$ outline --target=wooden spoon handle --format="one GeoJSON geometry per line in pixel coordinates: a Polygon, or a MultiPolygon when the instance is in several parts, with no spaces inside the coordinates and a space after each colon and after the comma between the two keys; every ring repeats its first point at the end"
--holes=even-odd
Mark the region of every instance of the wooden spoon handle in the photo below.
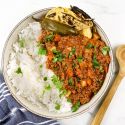
{"type": "Polygon", "coordinates": [[[107,95],[99,110],[93,120],[91,124],[92,125],[100,125],[100,124],[107,109],[116,91],[119,85],[121,80],[122,80],[123,77],[120,72],[119,72],[113,84],[112,85],[112,86],[107,95]]]}

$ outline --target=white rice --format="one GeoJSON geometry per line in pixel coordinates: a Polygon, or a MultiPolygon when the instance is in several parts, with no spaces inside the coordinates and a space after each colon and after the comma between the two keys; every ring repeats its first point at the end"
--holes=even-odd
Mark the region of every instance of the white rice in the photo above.
{"type": "Polygon", "coordinates": [[[68,102],[64,95],[60,97],[60,95],[61,93],[52,82],[52,76],[55,75],[53,71],[49,69],[46,68],[46,66],[47,56],[43,55],[42,56],[37,54],[38,51],[37,42],[36,42],[38,38],[41,33],[41,28],[40,23],[36,22],[32,22],[34,23],[31,23],[24,29],[19,33],[19,39],[25,39],[24,48],[21,48],[18,41],[17,42],[13,44],[13,50],[10,55],[9,63],[7,67],[8,68],[7,73],[12,83],[13,87],[17,88],[16,89],[16,94],[20,95],[20,96],[24,97],[32,103],[41,107],[41,103],[45,105],[49,110],[50,111],[61,113],[63,112],[67,112],[71,111],[71,108],[72,104],[68,102]],[[16,71],[18,68],[19,67],[20,67],[22,72],[22,74],[17,74],[16,71]],[[52,86],[50,90],[46,90],[45,88],[48,85],[52,86]],[[60,109],[58,110],[55,108],[58,103],[60,105],[60,109]],[[47,77],[47,81],[44,81],[44,77],[47,77]],[[42,64],[42,68],[38,67],[42,64]]]}

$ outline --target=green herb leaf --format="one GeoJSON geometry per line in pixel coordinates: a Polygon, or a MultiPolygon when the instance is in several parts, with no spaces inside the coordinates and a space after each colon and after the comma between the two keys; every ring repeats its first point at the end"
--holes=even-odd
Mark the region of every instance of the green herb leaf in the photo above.
{"type": "Polygon", "coordinates": [[[58,58],[57,56],[57,58],[60,63],[63,59],[63,56],[61,54],[58,58]]]}
{"type": "Polygon", "coordinates": [[[44,81],[47,81],[47,77],[44,77],[44,81]]]}
{"type": "Polygon", "coordinates": [[[67,91],[66,89],[63,89],[60,95],[59,94],[60,99],[63,95],[66,95],[67,91]]]}
{"type": "Polygon", "coordinates": [[[60,53],[61,52],[55,49],[52,50],[53,54],[55,54],[56,55],[60,53]]]}
{"type": "Polygon", "coordinates": [[[58,110],[60,110],[60,106],[61,107],[59,103],[56,103],[55,109],[58,110]]]}
{"type": "Polygon", "coordinates": [[[25,40],[23,39],[19,39],[19,43],[21,48],[23,48],[25,43],[25,40]]]}
{"type": "Polygon", "coordinates": [[[52,61],[54,63],[58,61],[58,58],[54,57],[52,61]]]}
{"type": "Polygon", "coordinates": [[[100,65],[96,58],[96,55],[94,53],[93,60],[93,67],[95,68],[99,68],[100,66],[100,65]]]}
{"type": "Polygon", "coordinates": [[[46,49],[44,48],[39,48],[38,53],[40,55],[46,55],[47,53],[46,49]]]}
{"type": "Polygon", "coordinates": [[[16,71],[17,74],[22,74],[22,71],[20,67],[18,67],[16,71]]]}
{"type": "Polygon", "coordinates": [[[53,83],[60,92],[62,89],[62,83],[59,78],[58,76],[54,75],[52,77],[52,81],[53,83]]]}
{"type": "Polygon", "coordinates": [[[73,79],[71,78],[68,79],[68,84],[71,85],[73,85],[73,79]]]}
{"type": "Polygon", "coordinates": [[[110,47],[106,46],[101,49],[101,50],[103,54],[103,55],[107,55],[110,50],[110,47]]]}
{"type": "Polygon", "coordinates": [[[79,109],[80,105],[80,101],[79,101],[74,105],[72,107],[72,112],[75,112],[79,109]]]}
{"type": "Polygon", "coordinates": [[[72,51],[73,55],[74,53],[75,55],[76,49],[74,46],[71,51],[72,51]]]}
{"type": "Polygon", "coordinates": [[[72,103],[71,99],[68,98],[67,101],[68,102],[72,103]]]}
{"type": "Polygon", "coordinates": [[[42,63],[41,65],[39,65],[40,70],[43,66],[42,63]]]}
{"type": "Polygon", "coordinates": [[[86,47],[88,49],[92,48],[93,46],[93,44],[89,43],[88,44],[86,47]]]}
{"type": "Polygon", "coordinates": [[[69,57],[71,57],[74,53],[75,55],[76,49],[74,46],[71,51],[69,53],[69,57]]]}
{"type": "Polygon", "coordinates": [[[73,56],[71,55],[73,55],[71,51],[69,53],[69,58],[73,56]]]}
{"type": "Polygon", "coordinates": [[[46,86],[45,89],[47,90],[51,90],[51,88],[50,84],[46,86]]]}
{"type": "Polygon", "coordinates": [[[61,62],[64,58],[65,57],[60,51],[54,50],[53,49],[53,53],[55,57],[54,56],[53,61],[54,63],[58,61],[61,62]]]}
{"type": "Polygon", "coordinates": [[[82,62],[83,58],[82,56],[78,56],[77,59],[79,63],[82,62]]]}
{"type": "Polygon", "coordinates": [[[47,41],[48,42],[53,40],[54,38],[54,34],[52,33],[48,35],[45,37],[46,42],[47,41]]]}

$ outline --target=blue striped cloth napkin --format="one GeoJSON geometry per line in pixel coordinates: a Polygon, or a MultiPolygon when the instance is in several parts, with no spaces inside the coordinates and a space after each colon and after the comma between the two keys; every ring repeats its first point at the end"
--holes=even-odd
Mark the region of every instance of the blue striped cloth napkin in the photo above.
{"type": "Polygon", "coordinates": [[[44,117],[40,117],[28,111],[19,104],[16,101],[11,95],[5,83],[4,82],[3,76],[0,73],[0,125],[59,125],[59,122],[55,120],[49,119],[44,117]]]}

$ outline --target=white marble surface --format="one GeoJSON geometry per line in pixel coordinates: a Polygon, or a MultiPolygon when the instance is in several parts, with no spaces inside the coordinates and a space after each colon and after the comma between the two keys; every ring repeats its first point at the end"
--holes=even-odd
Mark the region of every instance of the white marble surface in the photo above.
{"type": "MultiPolygon", "coordinates": [[[[5,41],[10,32],[15,25],[22,19],[27,15],[37,10],[48,7],[57,6],[65,6],[74,5],[78,6],[90,14],[99,24],[104,30],[109,38],[110,41],[114,51],[115,53],[115,49],[118,45],[125,44],[125,30],[124,32],[125,26],[125,1],[123,0],[0,0],[0,17],[1,15],[0,22],[0,59],[1,57],[2,49],[5,41]]],[[[123,79],[111,103],[108,109],[102,122],[102,125],[125,125],[125,79],[123,79]]],[[[94,114],[98,108],[97,105],[96,107],[92,109],[88,112],[74,118],[63,120],[61,122],[62,125],[89,125],[91,122],[92,117],[93,118],[94,114]]]]}

